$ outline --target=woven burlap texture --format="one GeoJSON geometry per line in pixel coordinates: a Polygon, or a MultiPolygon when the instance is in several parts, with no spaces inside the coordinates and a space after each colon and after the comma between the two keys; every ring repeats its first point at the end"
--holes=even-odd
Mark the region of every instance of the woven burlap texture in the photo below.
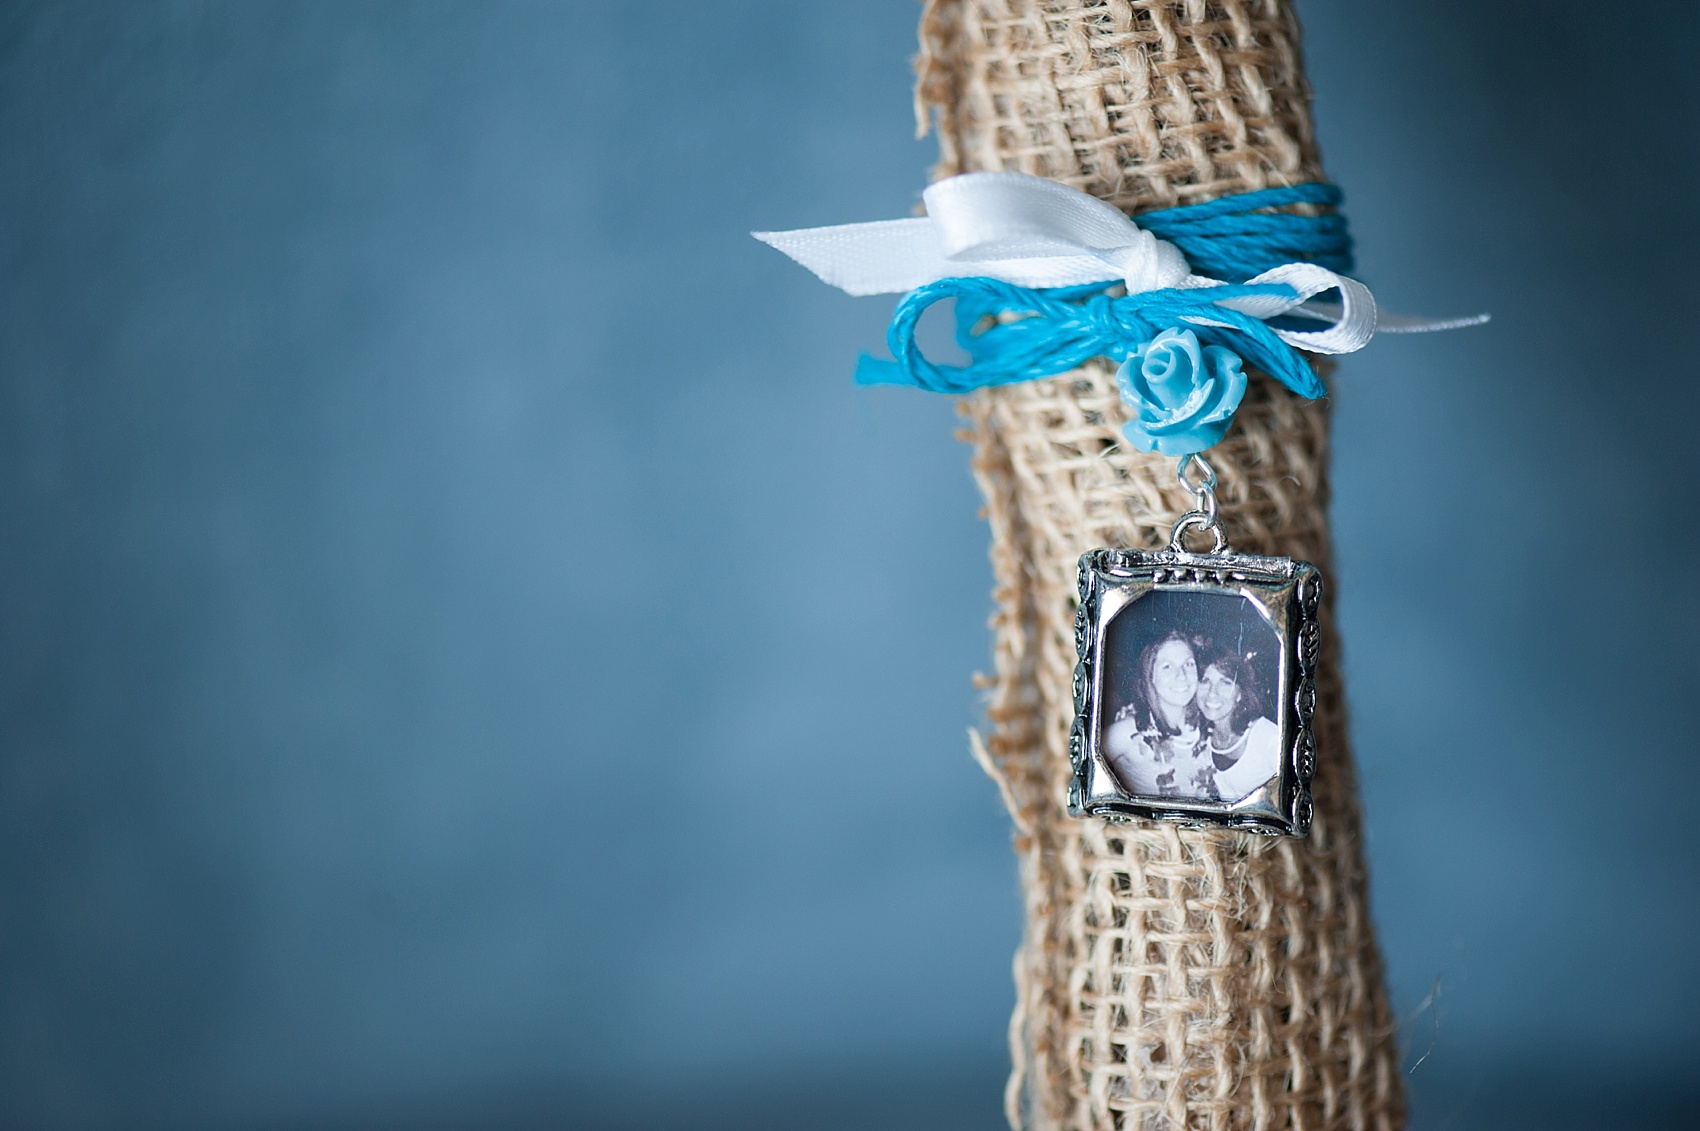
{"type": "MultiPolygon", "coordinates": [[[[1014,819],[1027,916],[1010,1034],[1014,1066],[1006,1101],[1012,1126],[1037,1128],[1399,1129],[1404,1119],[1396,1040],[1368,912],[1358,810],[1335,649],[1321,663],[1315,826],[1308,840],[1072,818],[1066,814],[1076,558],[1098,546],[1158,547],[1187,502],[1169,459],[1129,451],[1118,432],[1126,416],[1107,365],[1095,364],[1063,376],[974,393],[962,403],[991,526],[997,605],[987,738],[974,751],[1000,786],[1014,819]]],[[[929,0],[923,12],[917,110],[937,128],[943,157],[937,175],[1008,168],[1059,180],[1133,212],[1323,178],[1312,135],[1296,20],[1283,2],[1089,0],[929,0]]],[[[1220,475],[1224,522],[1237,549],[1303,558],[1327,568],[1327,404],[1302,401],[1264,377],[1256,377],[1226,441],[1208,454],[1220,475]]]]}

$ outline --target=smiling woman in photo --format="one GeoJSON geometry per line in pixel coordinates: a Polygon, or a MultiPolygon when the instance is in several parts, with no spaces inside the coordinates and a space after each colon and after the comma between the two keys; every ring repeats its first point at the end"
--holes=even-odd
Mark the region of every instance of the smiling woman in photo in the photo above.
{"type": "Polygon", "coordinates": [[[1214,770],[1214,793],[1224,801],[1237,802],[1276,775],[1280,754],[1280,728],[1265,714],[1246,660],[1236,653],[1224,650],[1210,656],[1197,682],[1196,705],[1206,735],[1203,750],[1214,770]]]}
{"type": "Polygon", "coordinates": [[[1197,657],[1190,641],[1176,630],[1141,650],[1137,671],[1137,697],[1120,710],[1105,732],[1104,751],[1112,771],[1127,792],[1136,796],[1207,796],[1212,768],[1204,755],[1203,720],[1196,701],[1198,685],[1197,657]]]}

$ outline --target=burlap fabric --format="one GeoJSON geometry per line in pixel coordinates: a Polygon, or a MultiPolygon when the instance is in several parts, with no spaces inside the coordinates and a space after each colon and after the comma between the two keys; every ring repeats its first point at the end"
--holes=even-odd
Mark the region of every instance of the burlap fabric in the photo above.
{"type": "MultiPolygon", "coordinates": [[[[1018,1000],[1010,1032],[1015,1065],[1006,1102],[1011,1125],[1038,1128],[1400,1128],[1404,1115],[1396,1045],[1367,907],[1355,783],[1346,740],[1336,652],[1325,652],[1321,670],[1315,824],[1308,841],[1071,818],[1065,814],[1076,557],[1094,546],[1158,546],[1189,499],[1174,480],[1174,460],[1129,452],[1118,433],[1126,416],[1106,366],[1093,365],[1061,377],[975,393],[963,402],[992,530],[997,606],[989,736],[975,751],[1000,785],[1014,819],[1026,906],[1025,938],[1015,964],[1018,1000]]],[[[1311,129],[1297,24],[1286,4],[1270,0],[929,0],[923,16],[918,109],[934,116],[943,155],[938,174],[1009,168],[1059,180],[1132,212],[1323,178],[1311,129]]],[[[1220,472],[1224,521],[1236,548],[1327,562],[1327,405],[1302,401],[1267,379],[1255,376],[1232,432],[1208,457],[1220,472]]]]}

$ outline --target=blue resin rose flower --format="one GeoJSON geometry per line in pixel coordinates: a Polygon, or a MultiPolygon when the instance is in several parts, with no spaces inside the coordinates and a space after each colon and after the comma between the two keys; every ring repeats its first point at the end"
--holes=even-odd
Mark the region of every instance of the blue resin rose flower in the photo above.
{"type": "Polygon", "coordinates": [[[1115,380],[1124,400],[1134,411],[1134,418],[1123,427],[1124,436],[1138,449],[1174,456],[1200,452],[1221,441],[1248,385],[1240,357],[1226,347],[1201,345],[1193,331],[1170,328],[1143,345],[1119,367],[1115,380]]]}

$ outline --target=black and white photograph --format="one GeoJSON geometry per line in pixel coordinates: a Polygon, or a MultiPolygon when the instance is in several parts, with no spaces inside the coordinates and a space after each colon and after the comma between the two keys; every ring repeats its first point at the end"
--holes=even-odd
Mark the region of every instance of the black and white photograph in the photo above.
{"type": "Polygon", "coordinates": [[[1279,774],[1282,745],[1280,718],[1280,638],[1259,604],[1239,594],[1154,590],[1123,608],[1107,626],[1104,642],[1100,753],[1120,789],[1131,797],[1236,803],[1253,793],[1279,774]]]}

